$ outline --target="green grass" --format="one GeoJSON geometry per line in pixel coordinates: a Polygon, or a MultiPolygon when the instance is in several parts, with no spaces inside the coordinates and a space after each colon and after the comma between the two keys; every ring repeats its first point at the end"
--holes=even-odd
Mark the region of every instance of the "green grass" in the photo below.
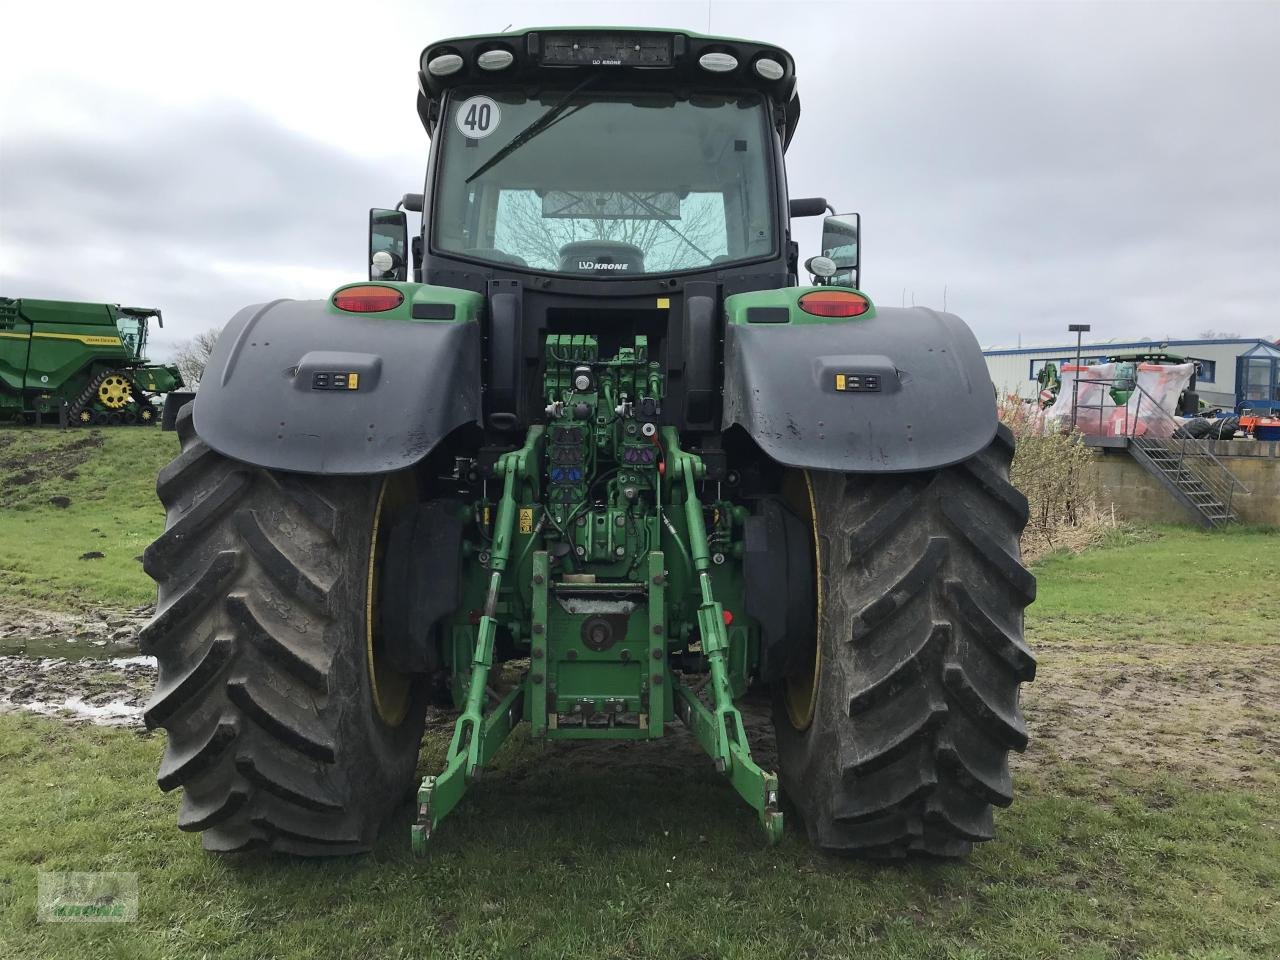
{"type": "MultiPolygon", "coordinates": [[[[1280,711],[1268,702],[1280,670],[1280,535],[1259,529],[1208,534],[1182,527],[1119,531],[1080,556],[1052,555],[1039,564],[1040,595],[1028,614],[1028,637],[1041,655],[1041,675],[1025,697],[1033,750],[1014,765],[1017,801],[997,816],[997,837],[962,864],[869,865],[832,860],[809,851],[794,821],[779,848],[763,847],[751,816],[683,735],[614,751],[565,746],[543,750],[519,733],[446,823],[425,862],[408,857],[406,822],[392,826],[374,856],[328,862],[206,856],[195,837],[175,829],[179,796],[160,794],[153,784],[164,736],[66,725],[39,717],[0,715],[0,956],[7,958],[384,957],[800,958],[1269,958],[1280,956],[1280,759],[1275,748],[1280,711]],[[34,890],[39,871],[136,871],[140,887],[139,920],[125,925],[38,923],[34,890]],[[1146,699],[1107,700],[1098,692],[1126,682],[1146,699]],[[1245,703],[1212,699],[1236,682],[1245,703]]],[[[173,434],[139,430],[68,432],[0,429],[0,601],[71,610],[146,603],[154,590],[135,558],[163,526],[152,479],[177,448],[173,434]]],[[[430,729],[419,772],[438,770],[450,730],[439,724],[430,729]]]]}
{"type": "Polygon", "coordinates": [[[526,743],[469,796],[423,863],[408,858],[401,828],[375,856],[329,862],[212,858],[201,853],[196,839],[173,828],[177,799],[159,797],[152,783],[161,741],[118,731],[74,731],[43,719],[3,717],[0,823],[5,840],[0,872],[0,944],[6,957],[461,957],[1011,957],[1274,957],[1279,948],[1280,798],[1273,794],[1191,789],[1175,781],[1137,777],[1099,784],[1088,769],[1064,766],[1046,778],[1022,778],[1018,803],[1000,818],[1000,836],[965,864],[865,865],[818,857],[792,832],[777,849],[764,847],[724,784],[694,765],[666,773],[539,770],[537,751],[526,743]],[[140,887],[139,920],[125,925],[41,924],[35,920],[34,890],[36,870],[136,871],[140,887]]]}
{"type": "MultiPolygon", "coordinates": [[[[1145,765],[1140,752],[1080,763],[1066,747],[1093,733],[1124,738],[1147,721],[1138,709],[1113,728],[1107,714],[1069,720],[1098,676],[1117,681],[1112,658],[1163,651],[1176,669],[1216,690],[1228,681],[1204,671],[1231,660],[1260,674],[1240,683],[1246,698],[1275,685],[1280,645],[1275,606],[1262,581],[1280,569],[1280,538],[1257,530],[1214,536],[1170,527],[1141,535],[1129,533],[1078,557],[1054,557],[1040,568],[1040,599],[1028,614],[1029,633],[1041,643],[1041,674],[1026,700],[1033,750],[1015,764],[1016,804],[997,815],[997,837],[966,862],[878,866],[834,860],[810,852],[794,824],[776,849],[763,846],[751,816],[684,738],[603,751],[578,745],[544,750],[518,735],[445,824],[424,862],[408,857],[406,823],[396,824],[372,856],[328,862],[206,856],[195,837],[175,830],[178,797],[159,795],[153,784],[163,737],[116,730],[72,729],[44,719],[0,715],[0,956],[17,957],[307,957],[878,958],[1268,958],[1280,956],[1280,761],[1274,752],[1277,704],[1250,701],[1261,720],[1211,750],[1249,773],[1229,778],[1197,752],[1200,727],[1166,730],[1160,756],[1188,741],[1185,763],[1145,765]],[[140,886],[139,920],[123,926],[37,923],[34,889],[38,870],[136,871],[140,886]],[[1115,637],[1134,630],[1138,618],[1142,642],[1127,646],[1115,637]]],[[[434,725],[428,737],[420,771],[435,770],[443,757],[447,727],[434,725]]],[[[1175,676],[1156,698],[1184,694],[1175,676]]]]}
{"type": "Polygon", "coordinates": [[[94,606],[133,607],[154,600],[155,588],[137,560],[145,546],[163,530],[163,514],[153,488],[158,470],[177,453],[176,435],[153,428],[123,428],[61,431],[54,429],[0,428],[0,599],[44,609],[84,610],[94,606]],[[80,559],[92,551],[103,554],[102,558],[80,559]],[[70,500],[66,506],[54,505],[58,496],[70,500]]]}
{"type": "Polygon", "coordinates": [[[1173,525],[1139,529],[1119,528],[1100,546],[1077,556],[1056,553],[1041,560],[1035,571],[1047,588],[1041,590],[1028,623],[1034,626],[1029,639],[1061,637],[1105,644],[1146,639],[1154,632],[1163,640],[1185,643],[1275,643],[1280,633],[1280,532],[1275,529],[1240,527],[1215,532],[1173,525]]]}

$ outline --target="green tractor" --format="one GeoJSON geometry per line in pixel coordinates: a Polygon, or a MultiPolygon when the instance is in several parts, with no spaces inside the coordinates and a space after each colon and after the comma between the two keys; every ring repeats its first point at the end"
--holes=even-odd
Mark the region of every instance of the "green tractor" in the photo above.
{"type": "Polygon", "coordinates": [[[1162,351],[1133,352],[1106,356],[1102,361],[1117,364],[1115,375],[1117,381],[1109,391],[1112,401],[1118,406],[1125,406],[1137,388],[1138,368],[1140,364],[1152,364],[1162,366],[1177,366],[1188,363],[1195,364],[1188,385],[1179,396],[1176,408],[1178,415],[1189,417],[1197,416],[1203,405],[1196,389],[1196,382],[1200,361],[1162,351]]]}
{"type": "Polygon", "coordinates": [[[1047,408],[1054,403],[1061,388],[1061,378],[1056,364],[1050,361],[1044,363],[1036,377],[1037,382],[1041,389],[1038,395],[1038,401],[1041,408],[1047,408]]]}
{"type": "Polygon", "coordinates": [[[176,366],[148,364],[145,349],[150,319],[163,324],[159,309],[52,300],[0,298],[0,417],[37,423],[60,422],[70,425],[149,425],[158,421],[158,412],[152,397],[182,388],[184,382],[176,366]]]}
{"type": "Polygon", "coordinates": [[[453,39],[428,45],[421,59],[418,113],[432,141],[424,192],[370,213],[370,280],[344,285],[326,299],[247,306],[222,332],[195,400],[177,416],[182,452],[157,478],[168,530],[145,551],[145,570],[159,582],[158,610],[141,639],[160,667],[146,722],[169,731],[158,784],[184,790],[178,821],[216,852],[259,847],[308,856],[364,851],[413,788],[427,705],[444,700],[457,711],[447,761],[418,784],[412,847],[424,851],[517,725],[537,741],[654,740],[682,722],[771,841],[793,815],[818,849],[867,857],[959,856],[993,835],[993,808],[1012,802],[1008,752],[1027,745],[1018,692],[1036,669],[1022,632],[1036,582],[1018,558],[1028,503],[1007,480],[1014,440],[998,422],[981,348],[960,318],[928,309],[879,307],[857,288],[857,217],[828,216],[821,255],[800,265],[791,219],[827,213],[825,199],[788,199],[783,158],[800,118],[792,57],[774,45],[649,29],[562,28],[453,39]],[[779,769],[761,767],[740,708],[751,691],[772,707],[779,769]],[[410,236],[405,210],[422,212],[422,229],[410,236]]]}

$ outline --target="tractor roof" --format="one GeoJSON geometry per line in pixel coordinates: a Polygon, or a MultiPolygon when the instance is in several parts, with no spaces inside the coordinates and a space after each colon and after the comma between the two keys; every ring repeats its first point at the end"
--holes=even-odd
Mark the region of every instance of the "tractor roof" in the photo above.
{"type": "Polygon", "coordinates": [[[152,317],[161,318],[161,312],[159,308],[139,307],[132,307],[116,305],[116,310],[120,314],[141,319],[146,319],[152,317]]]}
{"type": "Polygon", "coordinates": [[[605,78],[597,89],[654,89],[658,87],[709,89],[755,89],[772,100],[782,121],[784,147],[789,144],[800,115],[793,57],[780,47],[748,40],[703,35],[685,31],[629,27],[547,27],[448,39],[427,45],[420,57],[418,111],[428,135],[434,130],[442,95],[454,86],[527,84],[555,81],[574,85],[596,70],[605,78]]]}

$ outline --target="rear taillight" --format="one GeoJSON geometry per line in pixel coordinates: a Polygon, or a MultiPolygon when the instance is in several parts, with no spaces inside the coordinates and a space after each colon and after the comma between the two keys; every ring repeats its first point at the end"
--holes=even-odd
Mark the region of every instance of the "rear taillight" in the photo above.
{"type": "Polygon", "coordinates": [[[820,290],[805,294],[799,298],[798,305],[804,312],[821,317],[853,317],[866,313],[870,307],[870,302],[861,295],[849,291],[831,290],[820,290]]]}
{"type": "Polygon", "coordinates": [[[380,312],[394,309],[403,303],[404,297],[402,292],[392,287],[377,285],[362,285],[345,288],[336,293],[333,298],[333,303],[337,308],[348,312],[365,313],[380,312]]]}

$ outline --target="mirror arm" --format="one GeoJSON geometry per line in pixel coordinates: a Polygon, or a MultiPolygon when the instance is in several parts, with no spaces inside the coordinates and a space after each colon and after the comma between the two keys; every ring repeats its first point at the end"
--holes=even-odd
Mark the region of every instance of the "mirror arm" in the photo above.
{"type": "Polygon", "coordinates": [[[789,200],[789,207],[788,214],[792,218],[819,216],[831,207],[825,198],[814,198],[798,198],[789,200]]]}

